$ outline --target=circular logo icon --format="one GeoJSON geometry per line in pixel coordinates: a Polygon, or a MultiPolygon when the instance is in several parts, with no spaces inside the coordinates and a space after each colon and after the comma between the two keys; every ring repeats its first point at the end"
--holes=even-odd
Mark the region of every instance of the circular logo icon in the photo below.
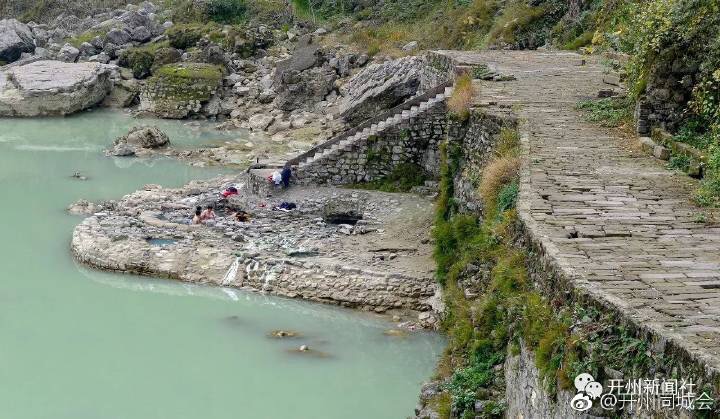
{"type": "Polygon", "coordinates": [[[584,394],[578,394],[570,401],[571,408],[577,411],[582,412],[589,410],[592,406],[592,402],[588,396],[584,394]]]}

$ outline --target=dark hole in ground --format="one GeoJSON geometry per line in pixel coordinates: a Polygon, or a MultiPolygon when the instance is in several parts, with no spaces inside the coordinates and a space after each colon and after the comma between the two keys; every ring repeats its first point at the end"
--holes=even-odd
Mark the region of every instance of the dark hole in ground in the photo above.
{"type": "Polygon", "coordinates": [[[177,241],[173,239],[166,239],[150,238],[146,238],[147,242],[152,245],[165,246],[171,245],[176,243],[177,241]]]}
{"type": "Polygon", "coordinates": [[[329,224],[337,224],[335,225],[343,224],[356,225],[362,218],[362,214],[352,213],[340,213],[336,214],[329,214],[324,217],[325,222],[329,224]]]}

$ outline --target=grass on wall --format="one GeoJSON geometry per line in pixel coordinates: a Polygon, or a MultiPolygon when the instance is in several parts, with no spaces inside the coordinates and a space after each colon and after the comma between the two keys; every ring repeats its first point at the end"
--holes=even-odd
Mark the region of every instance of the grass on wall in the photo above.
{"type": "MultiPolygon", "coordinates": [[[[463,150],[456,145],[445,143],[441,145],[441,178],[433,233],[438,280],[443,286],[446,308],[442,326],[448,337],[448,345],[436,371],[436,378],[444,383],[443,391],[428,402],[445,418],[450,418],[453,411],[461,418],[503,418],[505,406],[500,395],[504,393],[503,366],[507,356],[518,355],[521,344],[532,353],[545,391],[552,397],[561,389],[572,390],[574,377],[581,373],[589,373],[599,380],[606,379],[608,369],[622,372],[627,378],[651,376],[656,373],[658,365],[673,365],[677,360],[657,357],[650,353],[647,342],[640,339],[615,314],[583,303],[550,301],[533,287],[527,269],[529,256],[524,249],[515,246],[518,222],[515,206],[518,194],[518,170],[484,171],[479,189],[486,192],[480,198],[487,201],[481,218],[476,214],[460,212],[453,200],[453,179],[459,173],[463,150]],[[463,281],[474,278],[481,282],[482,292],[476,297],[467,297],[462,288],[463,281]],[[485,400],[485,411],[476,413],[474,407],[475,400],[485,400]],[[477,270],[468,270],[470,265],[489,271],[489,275],[478,275],[477,270]]],[[[503,129],[491,165],[518,158],[518,137],[515,129],[503,129]]],[[[718,394],[718,388],[711,386],[712,394],[718,394]]],[[[702,371],[695,371],[696,377],[702,376],[702,371]]]]}
{"type": "Polygon", "coordinates": [[[473,103],[473,99],[475,94],[472,80],[472,76],[469,72],[459,76],[455,82],[454,89],[451,96],[447,101],[447,106],[451,115],[462,121],[467,120],[470,115],[470,109],[473,103]]]}

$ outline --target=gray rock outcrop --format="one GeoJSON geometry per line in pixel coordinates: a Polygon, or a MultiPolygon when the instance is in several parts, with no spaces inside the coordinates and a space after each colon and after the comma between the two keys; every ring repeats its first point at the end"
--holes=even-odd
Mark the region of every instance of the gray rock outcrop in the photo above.
{"type": "Polygon", "coordinates": [[[156,127],[150,126],[139,126],[131,129],[127,134],[116,139],[113,144],[112,148],[107,151],[108,155],[121,157],[128,156],[132,156],[142,152],[143,149],[154,149],[166,146],[170,144],[170,140],[166,134],[156,127]]]}
{"type": "Polygon", "coordinates": [[[0,74],[0,116],[26,116],[67,115],[92,106],[104,99],[111,87],[110,68],[98,63],[68,63],[51,60],[41,60],[10,68],[0,74]]]}
{"type": "Polygon", "coordinates": [[[323,100],[332,90],[337,76],[336,72],[328,66],[316,67],[302,72],[294,71],[285,73],[274,103],[277,108],[287,111],[291,111],[305,107],[309,104],[313,104],[323,100]]]}
{"type": "Polygon", "coordinates": [[[78,49],[71,45],[66,43],[60,50],[57,55],[59,60],[66,62],[75,62],[80,53],[79,49],[78,49]]]}
{"type": "Polygon", "coordinates": [[[424,63],[421,57],[410,56],[381,63],[369,65],[353,77],[341,88],[342,100],[340,104],[341,116],[351,123],[357,123],[370,118],[387,109],[398,105],[416,94],[420,86],[424,63]]]}
{"type": "Polygon", "coordinates": [[[33,34],[30,28],[26,25],[14,19],[4,19],[0,21],[0,61],[7,63],[13,62],[20,58],[23,52],[31,53],[35,50],[35,45],[33,41],[33,34]]]}

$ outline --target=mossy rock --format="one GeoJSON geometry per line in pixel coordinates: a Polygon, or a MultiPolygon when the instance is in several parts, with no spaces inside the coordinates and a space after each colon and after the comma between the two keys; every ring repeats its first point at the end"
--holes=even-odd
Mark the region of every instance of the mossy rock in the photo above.
{"type": "Polygon", "coordinates": [[[210,100],[220,86],[224,75],[224,69],[220,66],[202,63],[180,63],[163,65],[155,70],[153,76],[148,79],[141,93],[141,109],[166,118],[184,118],[191,114],[199,111],[202,104],[210,100]]]}
{"type": "Polygon", "coordinates": [[[210,83],[216,83],[220,81],[224,75],[224,71],[221,66],[202,63],[184,63],[180,64],[170,64],[162,66],[156,72],[156,76],[167,80],[171,80],[177,82],[202,81],[210,83]]]}
{"type": "Polygon", "coordinates": [[[178,24],[169,28],[166,33],[168,37],[169,42],[172,47],[180,49],[186,49],[194,46],[202,37],[206,30],[205,25],[193,24],[178,24]]]}
{"type": "Polygon", "coordinates": [[[154,57],[153,68],[153,72],[162,66],[179,62],[181,58],[181,54],[179,50],[169,46],[158,48],[155,52],[154,57]]]}
{"type": "Polygon", "coordinates": [[[123,51],[119,58],[118,65],[131,69],[134,77],[138,79],[143,79],[149,76],[154,62],[154,55],[146,49],[138,48],[130,48],[124,51],[123,51]]]}

